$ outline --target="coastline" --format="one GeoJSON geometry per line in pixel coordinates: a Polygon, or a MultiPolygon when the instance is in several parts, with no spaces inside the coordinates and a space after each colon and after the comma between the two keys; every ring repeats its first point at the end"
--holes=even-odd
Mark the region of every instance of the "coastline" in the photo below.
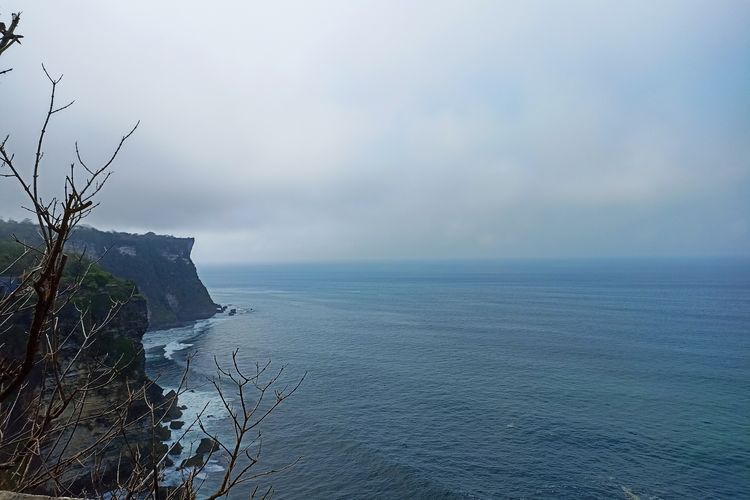
{"type": "MultiPolygon", "coordinates": [[[[183,469],[195,464],[198,456],[202,462],[202,453],[198,453],[198,447],[208,438],[196,425],[198,418],[207,429],[214,429],[223,416],[225,411],[206,382],[204,375],[191,370],[186,374],[187,360],[195,339],[204,334],[215,322],[225,320],[228,315],[217,313],[210,317],[185,322],[178,326],[149,330],[143,335],[142,343],[146,361],[145,366],[147,375],[161,387],[165,396],[173,393],[177,396],[175,406],[179,409],[180,415],[168,421],[169,436],[165,433],[162,443],[170,450],[163,469],[165,486],[177,486],[183,478],[183,469]],[[186,385],[179,387],[184,375],[186,375],[186,385]]],[[[204,480],[207,474],[224,470],[216,458],[210,458],[198,478],[204,480]]]]}

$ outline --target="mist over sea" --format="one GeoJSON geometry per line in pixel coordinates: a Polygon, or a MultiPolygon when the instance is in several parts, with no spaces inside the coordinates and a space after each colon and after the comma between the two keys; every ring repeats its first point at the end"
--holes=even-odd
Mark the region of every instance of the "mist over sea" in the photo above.
{"type": "MultiPolygon", "coordinates": [[[[284,380],[292,382],[307,372],[305,383],[262,425],[264,466],[280,466],[302,455],[296,467],[270,478],[278,498],[624,498],[626,490],[643,498],[742,498],[750,492],[750,259],[629,259],[617,260],[430,262],[350,264],[306,264],[200,268],[200,274],[215,301],[238,310],[237,316],[224,315],[182,328],[148,333],[145,339],[149,372],[165,387],[175,387],[187,353],[197,352],[191,373],[195,381],[213,373],[213,355],[226,363],[232,350],[239,347],[241,365],[250,370],[258,360],[288,365],[284,380]]],[[[187,417],[208,401],[208,428],[229,430],[207,386],[198,384],[183,399],[187,417]]],[[[209,485],[217,479],[222,464],[212,463],[206,480],[209,485]]]]}

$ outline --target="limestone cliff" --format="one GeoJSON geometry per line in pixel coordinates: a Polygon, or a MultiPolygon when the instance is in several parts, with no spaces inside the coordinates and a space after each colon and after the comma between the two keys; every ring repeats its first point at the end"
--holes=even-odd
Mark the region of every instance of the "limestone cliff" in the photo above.
{"type": "MultiPolygon", "coordinates": [[[[160,456],[166,452],[166,446],[160,442],[170,434],[158,420],[153,424],[145,398],[161,409],[158,413],[159,420],[174,403],[162,394],[162,389],[148,378],[145,372],[145,357],[141,340],[148,327],[146,298],[138,292],[134,282],[117,278],[95,265],[74,258],[67,267],[64,281],[85,275],[82,285],[59,314],[57,326],[62,344],[59,356],[59,366],[71,366],[65,373],[63,383],[70,390],[88,380],[96,380],[102,373],[115,375],[86,393],[85,402],[79,407],[81,424],[40,443],[41,449],[52,461],[90,447],[105,438],[108,446],[97,446],[97,453],[65,468],[59,479],[78,495],[91,491],[93,476],[97,477],[96,484],[100,486],[114,485],[117,472],[126,477],[133,466],[133,450],[137,450],[139,465],[148,464],[154,451],[160,456]],[[114,302],[125,302],[86,348],[81,350],[84,340],[83,331],[90,332],[93,324],[103,324],[114,302]],[[123,434],[112,431],[122,425],[123,414],[127,431],[123,434]],[[59,443],[69,443],[63,452],[59,447],[59,443]],[[133,399],[133,391],[139,395],[133,399]]],[[[16,359],[24,353],[25,331],[30,319],[30,311],[26,310],[13,315],[0,336],[0,343],[3,347],[0,362],[16,359]]],[[[33,398],[46,387],[55,387],[56,372],[39,362],[29,378],[30,385],[21,392],[18,407],[24,407],[25,398],[33,398]]],[[[13,451],[0,448],[0,461],[11,459],[13,451]]],[[[72,407],[57,419],[62,422],[76,415],[72,407]]],[[[41,492],[55,491],[45,484],[34,490],[41,492]]],[[[0,487],[9,481],[0,472],[0,487]]],[[[176,416],[173,409],[165,420],[176,416]]],[[[59,301],[65,303],[64,295],[59,301]]]]}
{"type": "MultiPolygon", "coordinates": [[[[115,276],[134,281],[147,300],[150,329],[166,328],[209,317],[216,312],[216,306],[198,276],[190,255],[194,242],[194,238],[180,238],[149,233],[143,235],[102,231],[88,227],[78,227],[67,244],[69,250],[86,255],[93,259],[100,259],[101,266],[115,276]]],[[[6,221],[0,220],[0,241],[7,241],[11,234],[16,234],[19,238],[31,241],[37,238],[36,227],[30,223],[6,221]]]]}
{"type": "Polygon", "coordinates": [[[73,247],[97,258],[101,257],[100,265],[116,276],[134,281],[147,300],[149,316],[149,327],[153,329],[175,326],[194,320],[210,317],[216,312],[216,306],[198,276],[197,271],[190,257],[194,242],[194,238],[179,238],[148,233],[144,235],[100,231],[90,228],[79,228],[73,235],[71,242],[73,247]]]}
{"type": "MultiPolygon", "coordinates": [[[[164,421],[180,417],[173,394],[164,396],[160,387],[149,380],[145,373],[145,358],[141,340],[148,327],[165,327],[212,315],[217,309],[198,277],[190,256],[194,240],[167,236],[108,233],[89,228],[78,228],[66,247],[71,258],[66,267],[67,279],[73,279],[88,270],[83,285],[60,314],[58,327],[67,341],[59,359],[62,365],[74,363],[66,378],[74,387],[108,366],[118,366],[118,376],[97,390],[88,392],[81,420],[86,423],[56,442],[69,442],[68,450],[85,450],[117,423],[103,414],[103,410],[116,408],[126,402],[131,389],[147,387],[141,394],[168,413],[164,421]],[[121,301],[128,299],[126,303],[81,355],[75,355],[82,342],[81,327],[89,331],[92,324],[100,323],[109,310],[112,300],[121,301]],[[89,260],[77,258],[75,254],[84,254],[101,262],[89,268],[89,260]],[[88,311],[82,322],[80,311],[88,311]]],[[[96,469],[99,485],[112,484],[118,467],[125,475],[132,465],[123,450],[137,450],[140,464],[148,463],[153,452],[164,454],[167,448],[161,442],[170,432],[158,420],[154,426],[149,418],[142,418],[149,410],[142,397],[128,408],[127,419],[136,423],[127,429],[127,446],[123,437],[117,435],[109,446],[99,449],[98,454],[65,471],[63,479],[81,494],[91,487],[92,472],[96,469]]],[[[0,364],[22,357],[30,311],[26,309],[8,320],[0,331],[0,364]]],[[[21,246],[9,241],[12,234],[29,243],[38,241],[37,229],[30,223],[5,222],[0,219],[0,264],[4,269],[19,255],[21,246]]],[[[30,378],[31,384],[21,396],[31,398],[40,388],[53,387],[54,382],[40,364],[30,378]]],[[[10,267],[6,274],[16,277],[31,265],[29,253],[26,258],[10,267]]],[[[0,463],[11,459],[13,451],[0,448],[0,463]]],[[[54,457],[51,441],[40,443],[42,450],[54,457]]],[[[0,487],[5,483],[0,470],[0,487]]],[[[42,486],[37,491],[51,491],[42,486]]]]}
{"type": "MultiPolygon", "coordinates": [[[[100,388],[89,393],[82,411],[82,420],[87,423],[64,435],[69,441],[68,450],[74,451],[86,449],[101,439],[112,439],[96,455],[66,470],[62,475],[63,481],[71,482],[71,491],[83,493],[90,487],[89,477],[97,470],[99,484],[114,484],[117,472],[126,475],[133,469],[132,454],[123,452],[126,446],[137,448],[142,455],[141,464],[150,462],[153,449],[163,454],[166,447],[159,440],[164,434],[159,432],[163,427],[159,425],[152,426],[150,420],[141,416],[148,415],[148,407],[141,396],[132,403],[128,413],[129,423],[125,436],[117,435],[113,438],[106,438],[117,424],[117,414],[107,414],[111,409],[123,407],[128,398],[129,389],[147,387],[148,399],[157,404],[164,404],[162,389],[148,378],[145,372],[145,357],[141,342],[148,325],[146,313],[146,302],[143,296],[136,295],[125,304],[103,331],[99,333],[94,343],[75,363],[69,378],[72,385],[88,378],[95,379],[102,366],[119,366],[121,370],[119,376],[100,388]]],[[[76,322],[79,314],[72,308],[66,308],[60,318],[64,328],[76,322]]],[[[106,314],[101,307],[94,307],[90,321],[101,321],[101,314],[106,314]]],[[[74,339],[67,351],[73,355],[78,346],[74,339]]],[[[60,418],[68,418],[69,411],[60,418]]],[[[44,443],[43,448],[49,447],[50,443],[44,443]]]]}

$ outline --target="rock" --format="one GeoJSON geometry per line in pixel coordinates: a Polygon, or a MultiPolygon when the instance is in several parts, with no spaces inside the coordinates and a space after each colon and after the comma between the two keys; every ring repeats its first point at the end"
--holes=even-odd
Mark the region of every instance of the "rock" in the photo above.
{"type": "Polygon", "coordinates": [[[187,405],[183,405],[179,406],[180,411],[181,410],[185,410],[188,409],[187,405]]]}
{"type": "Polygon", "coordinates": [[[180,469],[195,467],[199,467],[203,465],[204,459],[202,455],[194,455],[194,456],[182,461],[179,468],[180,469]]]}
{"type": "Polygon", "coordinates": [[[168,457],[165,457],[163,462],[165,467],[170,467],[174,465],[174,463],[172,459],[168,457]]]}
{"type": "Polygon", "coordinates": [[[175,430],[181,429],[184,425],[184,421],[177,420],[173,420],[170,424],[169,427],[170,429],[175,430]]]}
{"type": "Polygon", "coordinates": [[[217,441],[211,438],[202,438],[196,450],[196,454],[201,455],[219,450],[220,446],[217,441]]]}
{"type": "MultiPolygon", "coordinates": [[[[159,425],[154,430],[150,416],[150,404],[158,406],[160,414],[167,411],[166,423],[180,419],[186,406],[179,405],[174,390],[165,394],[162,388],[147,377],[145,366],[146,357],[142,343],[143,334],[149,327],[154,328],[212,316],[216,308],[198,278],[190,257],[193,241],[189,239],[105,233],[79,226],[66,247],[68,252],[84,254],[98,263],[88,273],[92,283],[78,298],[92,301],[86,320],[105,326],[81,358],[74,360],[70,358],[83,341],[79,310],[73,302],[61,309],[59,315],[60,331],[72,332],[66,349],[62,350],[60,362],[66,364],[72,361],[71,384],[90,379],[95,380],[102,375],[100,366],[117,363],[122,375],[88,394],[82,409],[82,425],[77,428],[69,447],[70,451],[82,450],[95,445],[106,431],[119,423],[119,408],[131,397],[134,389],[138,396],[127,409],[128,428],[127,439],[116,435],[107,447],[63,471],[58,478],[71,494],[84,496],[86,491],[109,491],[115,488],[120,474],[128,475],[135,467],[161,459],[168,451],[168,446],[154,440],[169,439],[172,433],[168,427],[159,425]],[[110,312],[111,299],[125,302],[111,321],[103,322],[110,312]],[[128,446],[140,450],[138,465],[129,454],[123,452],[128,446]],[[145,401],[141,400],[140,387],[146,387],[145,401]],[[118,278],[109,275],[106,270],[113,272],[118,278]]],[[[6,240],[10,232],[29,242],[38,242],[39,238],[34,224],[16,223],[10,224],[0,220],[0,240],[6,240]]],[[[20,338],[27,327],[24,319],[14,322],[10,331],[2,336],[20,338]]],[[[51,373],[35,373],[33,383],[54,386],[55,381],[51,373]]],[[[41,451],[46,454],[55,443],[54,433],[40,444],[41,451]]],[[[5,341],[1,349],[3,358],[17,355],[5,341]]],[[[82,259],[79,263],[85,270],[87,260],[82,259]]],[[[66,269],[71,269],[76,257],[69,262],[66,269]]],[[[23,354],[23,345],[19,342],[19,356],[23,354]]],[[[69,418],[66,413],[59,418],[69,418]]]]}
{"type": "Polygon", "coordinates": [[[177,395],[174,390],[170,390],[167,394],[164,395],[164,400],[168,406],[163,418],[162,419],[164,422],[178,419],[182,416],[182,412],[177,405],[177,395]]]}
{"type": "Polygon", "coordinates": [[[79,227],[73,234],[69,243],[71,249],[87,248],[87,254],[101,256],[100,263],[105,269],[119,277],[134,281],[147,300],[151,329],[158,329],[181,325],[188,321],[212,317],[216,312],[216,306],[197,274],[196,269],[191,259],[191,253],[195,241],[191,238],[177,238],[169,236],[159,236],[152,233],[141,235],[100,231],[90,228],[79,227]],[[104,251],[112,246],[112,251],[104,251]]]}
{"type": "Polygon", "coordinates": [[[154,445],[155,455],[159,457],[161,457],[167,454],[168,450],[169,447],[164,443],[153,443],[154,445]]]}
{"type": "Polygon", "coordinates": [[[159,425],[154,428],[154,434],[157,440],[162,441],[168,440],[171,436],[171,432],[168,427],[159,425]]]}
{"type": "Polygon", "coordinates": [[[177,442],[172,445],[172,446],[169,451],[170,456],[171,455],[180,455],[182,452],[183,448],[181,444],[182,443],[177,442]]]}

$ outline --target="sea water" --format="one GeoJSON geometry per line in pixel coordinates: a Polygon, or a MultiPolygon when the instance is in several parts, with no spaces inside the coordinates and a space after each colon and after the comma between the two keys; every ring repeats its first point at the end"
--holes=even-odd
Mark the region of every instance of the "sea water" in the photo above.
{"type": "MultiPolygon", "coordinates": [[[[275,498],[603,498],[750,498],[750,261],[741,259],[609,260],[358,263],[202,267],[199,272],[214,300],[238,311],[182,328],[148,333],[145,339],[149,371],[166,388],[175,387],[188,355],[195,352],[190,374],[194,384],[181,400],[187,406],[186,421],[200,412],[208,429],[231,441],[231,434],[220,403],[206,380],[215,373],[214,359],[226,367],[236,348],[240,369],[254,373],[256,363],[270,360],[272,369],[287,365],[280,381],[291,386],[307,372],[302,386],[261,424],[263,447],[260,462],[250,473],[281,467],[302,457],[292,468],[257,481],[274,487],[275,498]]],[[[204,493],[223,475],[223,463],[213,458],[205,476],[204,493]]]]}

